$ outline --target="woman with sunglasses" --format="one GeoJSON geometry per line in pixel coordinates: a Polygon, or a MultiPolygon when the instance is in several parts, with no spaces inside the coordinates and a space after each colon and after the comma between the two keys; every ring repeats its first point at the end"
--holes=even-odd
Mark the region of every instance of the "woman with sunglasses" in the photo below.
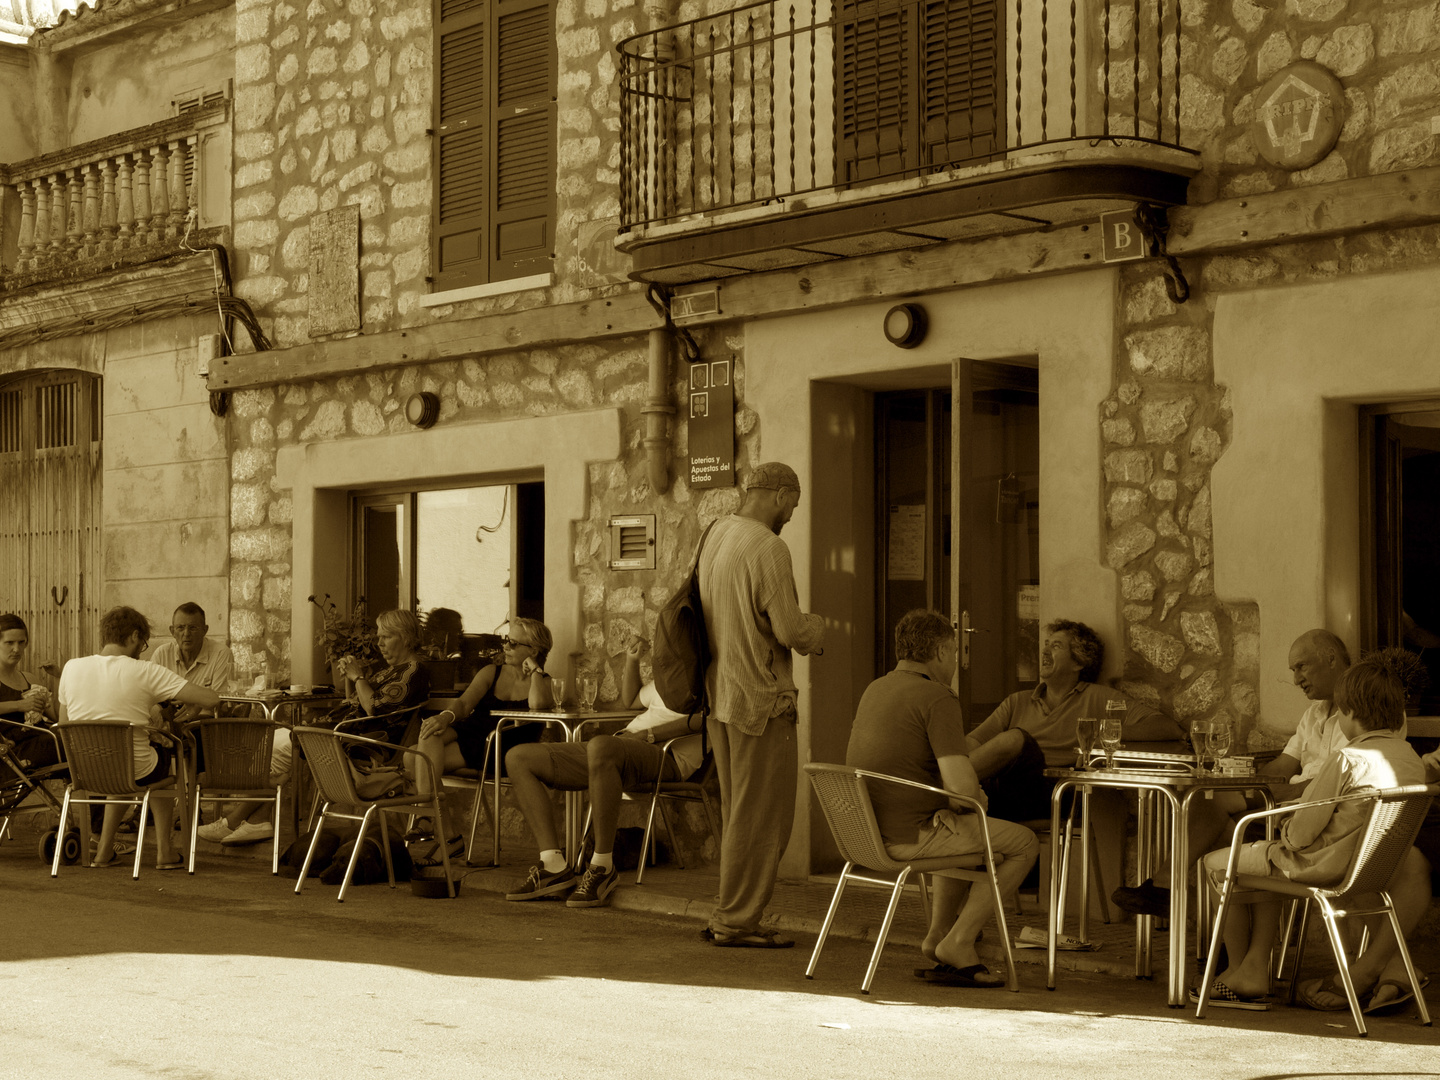
{"type": "Polygon", "coordinates": [[[47,732],[27,730],[47,719],[54,720],[54,708],[49,690],[35,682],[34,678],[20,668],[28,645],[28,628],[20,616],[0,613],[0,718],[7,722],[0,725],[0,739],[12,743],[14,756],[22,765],[38,768],[54,764],[59,760],[56,739],[47,732]]]}
{"type": "MultiPolygon", "coordinates": [[[[482,769],[487,743],[497,724],[494,711],[545,710],[553,705],[553,691],[544,666],[553,643],[551,631],[539,620],[517,617],[510,621],[509,633],[503,638],[503,663],[487,665],[479,671],[452,710],[445,710],[423,722],[417,749],[428,757],[436,776],[465,767],[482,769]]],[[[527,723],[506,730],[503,738],[507,747],[539,740],[545,726],[527,723]]],[[[448,837],[452,844],[459,839],[458,830],[453,834],[422,818],[407,837],[409,841],[431,835],[448,837]]],[[[428,777],[417,777],[417,790],[428,795],[428,777]]]]}

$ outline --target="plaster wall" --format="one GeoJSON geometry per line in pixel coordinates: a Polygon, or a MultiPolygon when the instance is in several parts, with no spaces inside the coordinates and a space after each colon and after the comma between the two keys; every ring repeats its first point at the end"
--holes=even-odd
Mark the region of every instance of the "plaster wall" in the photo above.
{"type": "Polygon", "coordinates": [[[224,423],[210,413],[205,381],[197,376],[195,339],[203,327],[189,320],[166,320],[113,331],[106,336],[104,362],[103,520],[105,533],[103,609],[121,603],[136,607],[150,618],[158,643],[176,605],[189,599],[204,607],[213,638],[225,642],[228,630],[228,527],[229,469],[224,423]]]}
{"type": "MultiPolygon", "coordinates": [[[[829,401],[834,391],[813,386],[817,379],[872,388],[912,385],[914,368],[948,369],[954,359],[1036,358],[1039,367],[1041,448],[1040,500],[1044,515],[1040,537],[1041,619],[1076,618],[1091,624],[1109,643],[1106,676],[1118,674],[1122,663],[1117,582],[1104,557],[1099,409],[1111,389],[1115,352],[1116,272],[1100,271],[925,296],[930,334],[917,349],[898,350],[883,337],[882,324],[889,301],[834,311],[752,323],[746,327],[747,401],[766,429],[763,459],[785,461],[795,467],[807,492],[845,485],[835,474],[853,468],[855,459],[831,452],[834,434],[812,429],[814,413],[799,404],[829,401]]],[[[826,616],[829,640],[824,658],[797,658],[801,746],[811,749],[842,744],[835,729],[848,727],[855,703],[831,702],[823,718],[814,708],[815,687],[834,678],[849,682],[850,674],[830,669],[832,646],[840,657],[862,654],[868,646],[855,640],[854,605],[844,614],[818,608],[817,596],[834,597],[833,567],[859,564],[851,499],[804,499],[784,534],[793,558],[802,607],[826,616]]],[[[790,876],[807,874],[813,824],[807,812],[809,792],[797,791],[797,825],[781,869],[790,876]]],[[[931,385],[946,385],[944,374],[931,385]]]]}
{"type": "Polygon", "coordinates": [[[1234,409],[1233,441],[1213,472],[1216,590],[1222,597],[1258,601],[1261,614],[1259,687],[1261,730],[1279,735],[1294,730],[1303,700],[1289,687],[1288,650],[1294,638],[1306,629],[1323,625],[1357,648],[1361,629],[1358,405],[1440,395],[1440,313],[1432,302],[1440,283],[1440,269],[1432,267],[1219,296],[1215,306],[1214,349],[1216,381],[1230,386],[1234,409]]]}
{"type": "Polygon", "coordinates": [[[35,108],[28,54],[23,47],[0,44],[0,118],[0,163],[11,163],[27,159],[36,153],[35,108]]]}
{"type": "Polygon", "coordinates": [[[173,25],[109,41],[102,47],[75,57],[71,63],[68,123],[72,145],[153,123],[174,115],[172,99],[188,91],[221,89],[234,75],[235,23],[233,8],[190,17],[173,25]]]}

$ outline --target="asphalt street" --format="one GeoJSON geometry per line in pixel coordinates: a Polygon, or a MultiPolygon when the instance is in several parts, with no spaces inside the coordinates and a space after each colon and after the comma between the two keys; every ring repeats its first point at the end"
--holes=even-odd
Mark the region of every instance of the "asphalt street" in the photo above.
{"type": "Polygon", "coordinates": [[[196,876],[146,869],[137,883],[125,871],[65,868],[54,882],[30,849],[9,842],[0,847],[0,902],[6,915],[0,978],[6,1004],[0,1077],[331,1080],[358,1077],[781,1077],[787,1080],[890,1076],[1105,1077],[1412,1077],[1440,1075],[1436,1033],[1409,1016],[1374,1019],[1370,1040],[1355,1039],[1348,1016],[1281,1007],[1266,1013],[1217,1013],[1205,1021],[1163,1005],[1164,983],[1069,973],[1055,992],[1044,990],[1042,970],[1023,966],[1021,993],[933,988],[913,977],[918,954],[904,946],[888,950],[869,999],[857,994],[869,946],[845,939],[828,945],[815,981],[802,976],[813,937],[789,951],[720,950],[700,942],[697,923],[628,911],[568,909],[555,902],[508,904],[482,888],[485,871],[474,871],[456,901],[421,899],[383,885],[356,888],[342,906],[331,889],[312,882],[299,898],[260,861],[206,859],[196,876]]]}

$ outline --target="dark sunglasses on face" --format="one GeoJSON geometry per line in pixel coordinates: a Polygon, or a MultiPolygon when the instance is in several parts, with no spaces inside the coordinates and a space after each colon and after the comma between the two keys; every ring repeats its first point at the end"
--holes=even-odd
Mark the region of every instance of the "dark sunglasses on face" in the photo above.
{"type": "Polygon", "coordinates": [[[528,642],[515,639],[505,635],[502,639],[502,644],[508,648],[517,648],[521,647],[534,649],[534,645],[528,642]]]}

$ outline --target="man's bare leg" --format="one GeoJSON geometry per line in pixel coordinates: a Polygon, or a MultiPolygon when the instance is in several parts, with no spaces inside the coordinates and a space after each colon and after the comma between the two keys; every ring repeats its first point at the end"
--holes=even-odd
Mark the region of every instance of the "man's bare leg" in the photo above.
{"type": "MultiPolygon", "coordinates": [[[[958,968],[964,968],[980,963],[975,944],[976,937],[993,914],[993,897],[990,889],[976,883],[971,888],[951,929],[935,950],[936,959],[958,968]]],[[[1024,850],[1004,858],[995,871],[1001,897],[1011,896],[1020,886],[1038,854],[1040,844],[1032,835],[1024,850]]]]}
{"type": "Polygon", "coordinates": [[[559,850],[549,791],[554,779],[550,755],[547,750],[536,743],[517,745],[507,752],[505,761],[513,792],[541,852],[559,850]]]}
{"type": "Polygon", "coordinates": [[[1281,904],[1277,901],[1263,901],[1252,904],[1231,904],[1222,935],[1231,965],[1217,977],[1235,993],[1243,997],[1261,997],[1270,991],[1269,963],[1278,931],[1281,904]]]}
{"type": "Polygon", "coordinates": [[[104,808],[104,813],[101,831],[97,841],[95,855],[91,866],[106,866],[115,858],[114,841],[125,807],[119,804],[107,804],[104,808]]]}
{"type": "Polygon", "coordinates": [[[931,961],[937,961],[936,950],[952,929],[967,898],[971,885],[968,881],[935,875],[931,877],[930,899],[931,911],[930,921],[926,936],[922,944],[922,954],[931,961]]]}

